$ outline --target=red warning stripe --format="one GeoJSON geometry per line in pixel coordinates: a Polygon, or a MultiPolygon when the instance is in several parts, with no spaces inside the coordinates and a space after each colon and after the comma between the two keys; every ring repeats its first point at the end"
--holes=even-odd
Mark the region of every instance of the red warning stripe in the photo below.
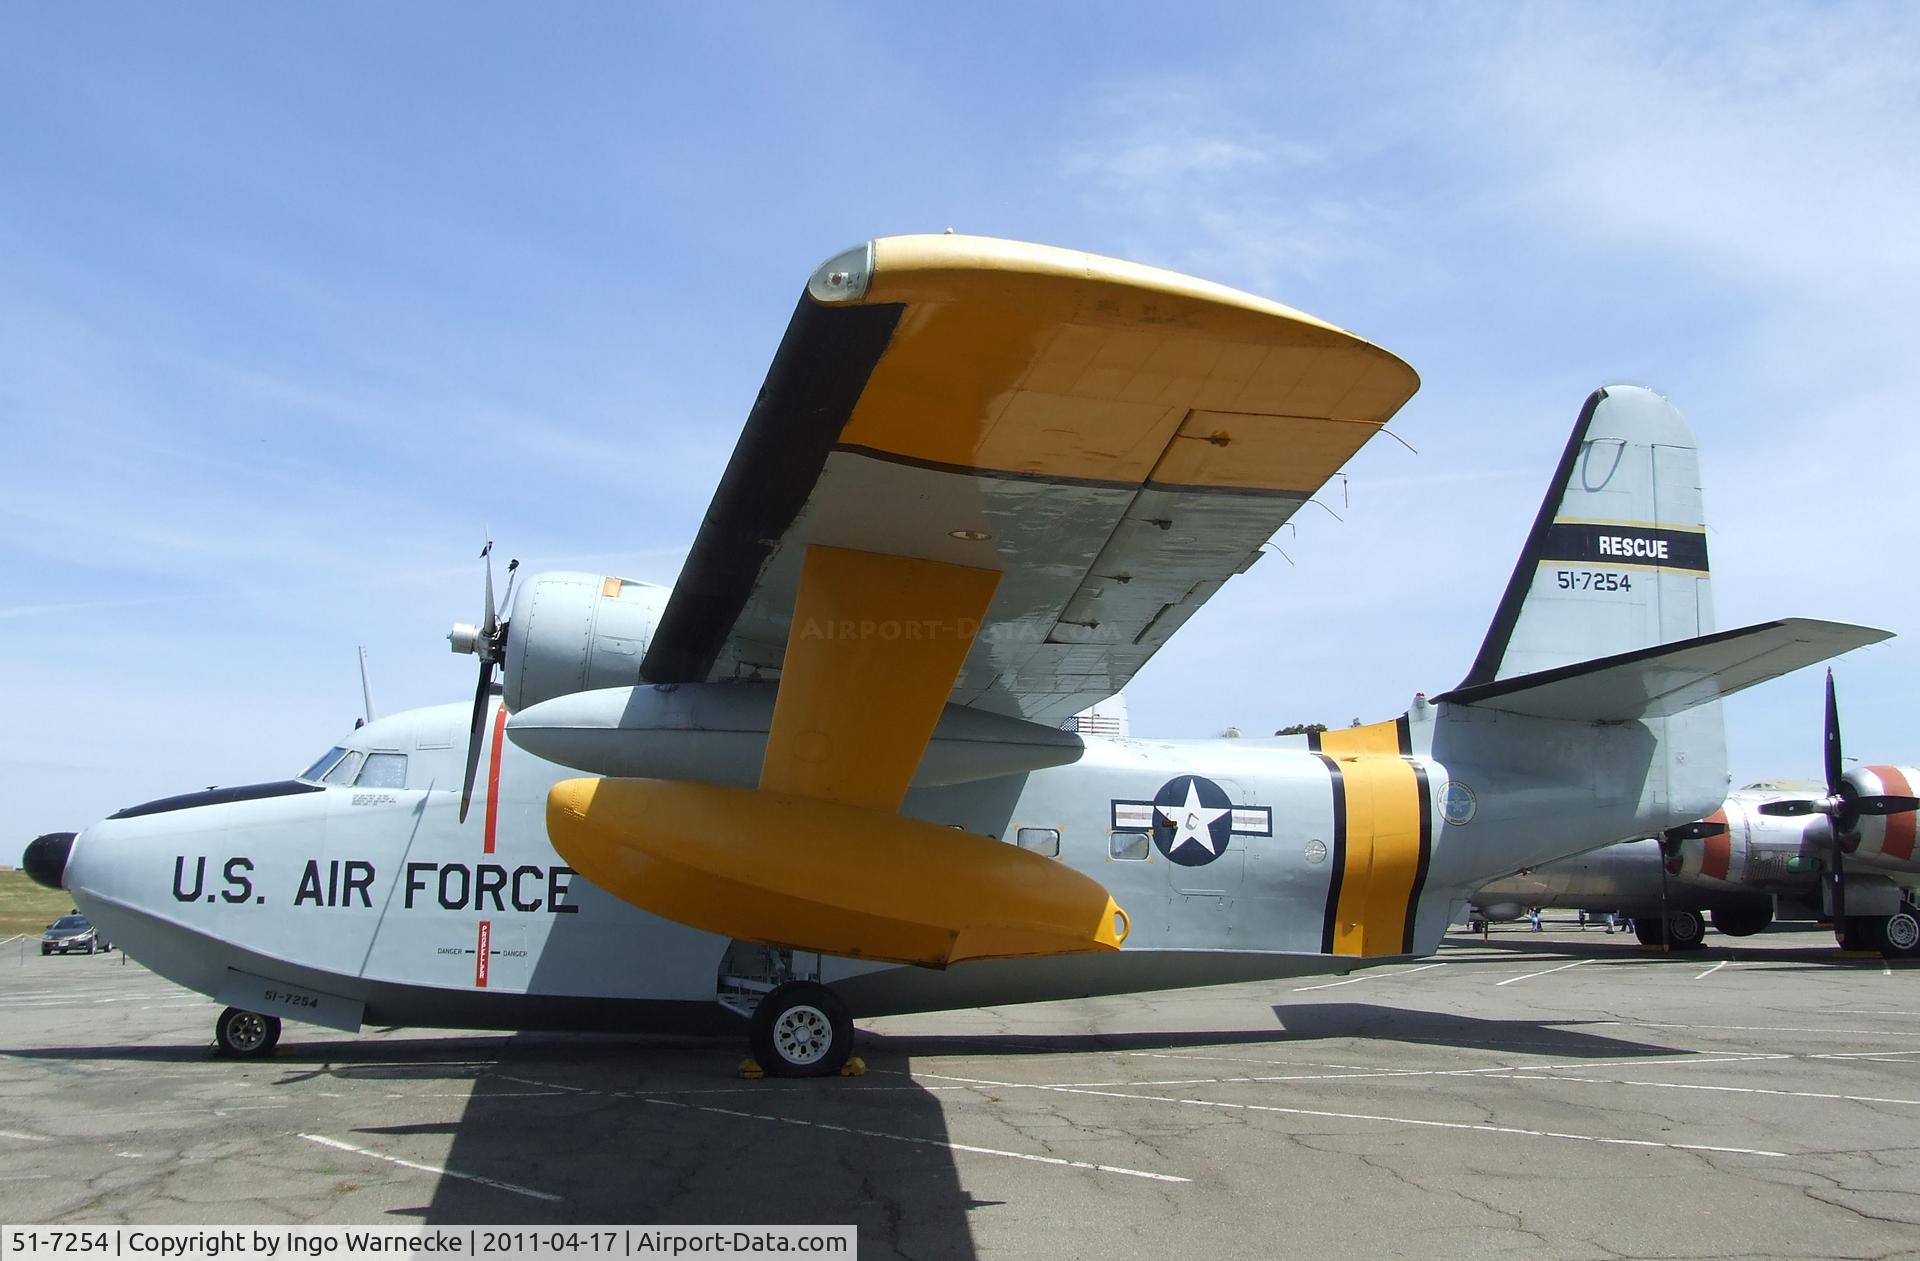
{"type": "Polygon", "coordinates": [[[503,703],[497,709],[493,728],[487,788],[487,799],[484,830],[484,853],[491,854],[495,852],[500,774],[505,721],[509,715],[503,703]]]}
{"type": "MultiPolygon", "coordinates": [[[[1702,863],[1702,874],[1710,879],[1727,880],[1730,871],[1732,850],[1730,832],[1724,830],[1705,839],[1702,863]]],[[[1720,824],[1724,829],[1728,823],[1724,806],[1710,814],[1706,821],[1720,824]]]]}
{"type": "Polygon", "coordinates": [[[484,989],[488,984],[490,949],[490,920],[481,920],[478,927],[478,936],[475,986],[484,989]]]}
{"type": "MultiPolygon", "coordinates": [[[[1916,839],[1916,812],[1909,811],[1885,816],[1885,833],[1881,851],[1885,856],[1904,861],[1912,860],[1916,839]]],[[[1866,768],[1879,778],[1882,784],[1882,792],[1888,795],[1905,796],[1914,795],[1908,781],[1899,768],[1888,766],[1873,766],[1866,768]]]]}

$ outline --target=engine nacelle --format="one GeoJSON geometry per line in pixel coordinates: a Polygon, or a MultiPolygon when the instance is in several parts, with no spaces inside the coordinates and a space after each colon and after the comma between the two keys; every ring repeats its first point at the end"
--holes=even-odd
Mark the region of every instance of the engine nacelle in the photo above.
{"type": "Polygon", "coordinates": [[[503,673],[503,703],[513,713],[552,698],[593,689],[639,684],[640,666],[671,591],[666,587],[614,577],[574,572],[542,573],[520,587],[509,612],[503,673]]]}
{"type": "MultiPolygon", "coordinates": [[[[1916,846],[1916,812],[1908,811],[1884,816],[1868,816],[1860,819],[1853,835],[1843,839],[1848,856],[1867,860],[1881,870],[1920,871],[1920,850],[1916,846]]],[[[1915,796],[1920,784],[1920,769],[1885,765],[1860,766],[1847,773],[1848,782],[1863,795],[1915,796]]]]}
{"type": "Polygon", "coordinates": [[[1666,847],[1666,864],[1669,874],[1684,882],[1702,886],[1723,888],[1743,885],[1747,879],[1747,868],[1750,849],[1746,814],[1734,803],[1730,802],[1709,816],[1706,821],[1725,825],[1725,831],[1703,838],[1686,838],[1666,847]]]}

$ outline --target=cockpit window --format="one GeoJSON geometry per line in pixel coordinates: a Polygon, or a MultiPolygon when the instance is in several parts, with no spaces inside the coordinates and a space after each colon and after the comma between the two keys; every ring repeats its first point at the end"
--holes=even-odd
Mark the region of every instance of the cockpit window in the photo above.
{"type": "Polygon", "coordinates": [[[320,782],[330,769],[344,757],[347,751],[344,747],[337,746],[330,749],[296,778],[316,782],[320,782]]]}
{"type": "Polygon", "coordinates": [[[407,755],[396,753],[373,753],[368,755],[355,783],[357,787],[386,788],[404,788],[406,784],[407,755]]]}
{"type": "Polygon", "coordinates": [[[343,786],[352,784],[360,768],[365,756],[361,751],[347,751],[333,767],[322,776],[320,782],[331,785],[343,786]]]}

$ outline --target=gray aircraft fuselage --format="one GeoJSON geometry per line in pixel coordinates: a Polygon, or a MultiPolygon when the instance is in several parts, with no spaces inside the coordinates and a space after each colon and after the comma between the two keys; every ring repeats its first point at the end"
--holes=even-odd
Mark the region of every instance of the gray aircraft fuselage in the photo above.
{"type": "MultiPolygon", "coordinates": [[[[464,705],[395,714],[358,729],[342,744],[353,753],[380,754],[384,786],[293,782],[152,802],[90,827],[74,842],[65,878],[77,904],[145,965],[185,986],[217,997],[231,989],[229,970],[364,1005],[365,1022],[450,1027],[696,1027],[714,1023],[716,989],[735,943],[632,908],[571,873],[546,840],[546,790],[576,773],[506,744],[465,825],[456,821],[464,705]]],[[[1639,774],[1659,740],[1651,727],[1691,720],[1717,726],[1717,713],[1594,728],[1419,703],[1406,721],[1414,765],[1428,785],[1428,860],[1403,942],[1362,955],[1329,953],[1330,921],[1340,909],[1332,760],[1296,739],[1187,741],[1086,737],[1084,756],[1069,766],[911,794],[906,814],[1043,848],[1058,834],[1058,859],[1104,883],[1132,919],[1132,934],[1120,952],[957,965],[945,971],[827,958],[817,968],[858,1016],[1350,970],[1432,951],[1472,890],[1500,873],[1627,834],[1699,817],[1718,797],[1702,788],[1626,802],[1595,787],[1639,774]],[[1227,795],[1232,811],[1181,834],[1188,776],[1227,795]],[[1561,821],[1553,834],[1541,833],[1538,811],[1561,821]]]]}

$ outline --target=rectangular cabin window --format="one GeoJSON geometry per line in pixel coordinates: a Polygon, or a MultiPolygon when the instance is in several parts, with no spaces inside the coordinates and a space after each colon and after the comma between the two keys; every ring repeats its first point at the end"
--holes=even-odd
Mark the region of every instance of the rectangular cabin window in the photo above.
{"type": "Polygon", "coordinates": [[[372,753],[367,756],[364,766],[355,782],[355,786],[365,788],[404,788],[406,784],[407,756],[399,753],[372,753]]]}
{"type": "Polygon", "coordinates": [[[329,785],[344,786],[352,784],[359,771],[365,756],[361,751],[350,751],[342,758],[321,778],[321,782],[329,785]]]}
{"type": "Polygon", "coordinates": [[[1113,860],[1136,861],[1146,860],[1149,856],[1151,848],[1151,839],[1145,832],[1129,831],[1116,831],[1110,834],[1110,855],[1113,860]]]}
{"type": "Polygon", "coordinates": [[[1016,836],[1017,844],[1021,848],[1049,857],[1058,857],[1060,849],[1060,833],[1058,829],[1046,828],[1018,828],[1016,836]]]}

